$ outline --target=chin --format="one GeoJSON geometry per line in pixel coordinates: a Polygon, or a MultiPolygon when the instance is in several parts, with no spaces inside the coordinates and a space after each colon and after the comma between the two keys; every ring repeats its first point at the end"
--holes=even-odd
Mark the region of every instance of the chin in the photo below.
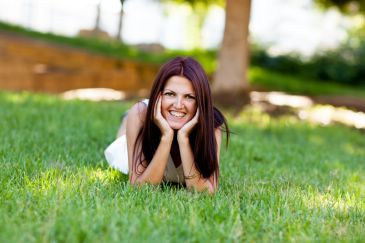
{"type": "Polygon", "coordinates": [[[178,130],[182,128],[185,124],[186,123],[179,123],[173,122],[169,122],[170,127],[174,130],[178,130]]]}

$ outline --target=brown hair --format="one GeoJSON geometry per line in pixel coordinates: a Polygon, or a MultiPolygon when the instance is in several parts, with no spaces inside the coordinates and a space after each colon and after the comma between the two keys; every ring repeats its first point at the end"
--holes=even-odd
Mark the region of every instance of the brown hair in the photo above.
{"type": "MultiPolygon", "coordinates": [[[[188,79],[192,84],[195,91],[196,100],[199,111],[199,115],[198,122],[189,136],[190,143],[194,154],[194,161],[196,168],[204,178],[208,178],[215,172],[215,183],[217,187],[219,171],[217,152],[217,144],[214,132],[215,128],[219,128],[223,125],[227,135],[227,144],[229,137],[229,130],[227,122],[221,112],[213,106],[211,92],[207,76],[201,65],[195,59],[188,57],[176,57],[162,66],[155,79],[151,90],[149,103],[147,109],[146,117],[143,126],[139,132],[135,143],[134,152],[134,158],[136,155],[139,161],[138,163],[142,165],[142,152],[148,165],[152,159],[156,151],[160,141],[161,133],[159,129],[154,122],[154,108],[159,94],[163,89],[168,79],[173,76],[182,76],[188,79]],[[142,145],[142,149],[137,152],[137,145],[142,145]]],[[[138,166],[134,165],[132,169],[136,170],[138,166]]]]}

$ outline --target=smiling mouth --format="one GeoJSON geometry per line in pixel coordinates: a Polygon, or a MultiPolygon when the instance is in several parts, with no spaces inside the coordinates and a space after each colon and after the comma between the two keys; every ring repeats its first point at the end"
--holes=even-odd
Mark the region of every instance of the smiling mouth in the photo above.
{"type": "Polygon", "coordinates": [[[174,117],[179,118],[183,118],[186,114],[186,113],[174,111],[169,111],[169,114],[174,117]]]}

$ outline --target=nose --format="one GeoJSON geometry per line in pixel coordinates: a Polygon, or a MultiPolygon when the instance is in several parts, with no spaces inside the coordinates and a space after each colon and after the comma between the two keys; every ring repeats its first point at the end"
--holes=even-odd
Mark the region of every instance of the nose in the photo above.
{"type": "Polygon", "coordinates": [[[183,107],[183,101],[181,97],[176,97],[176,99],[174,103],[175,108],[180,109],[184,108],[183,107]]]}

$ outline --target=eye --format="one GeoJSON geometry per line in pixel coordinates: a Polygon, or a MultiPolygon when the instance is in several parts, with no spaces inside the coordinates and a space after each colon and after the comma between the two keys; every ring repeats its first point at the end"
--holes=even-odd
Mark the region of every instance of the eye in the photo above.
{"type": "Polygon", "coordinates": [[[195,96],[191,95],[187,95],[186,98],[190,100],[195,100],[195,96]]]}
{"type": "Polygon", "coordinates": [[[173,92],[167,91],[168,92],[164,92],[165,97],[166,96],[173,97],[175,94],[173,92]]]}

